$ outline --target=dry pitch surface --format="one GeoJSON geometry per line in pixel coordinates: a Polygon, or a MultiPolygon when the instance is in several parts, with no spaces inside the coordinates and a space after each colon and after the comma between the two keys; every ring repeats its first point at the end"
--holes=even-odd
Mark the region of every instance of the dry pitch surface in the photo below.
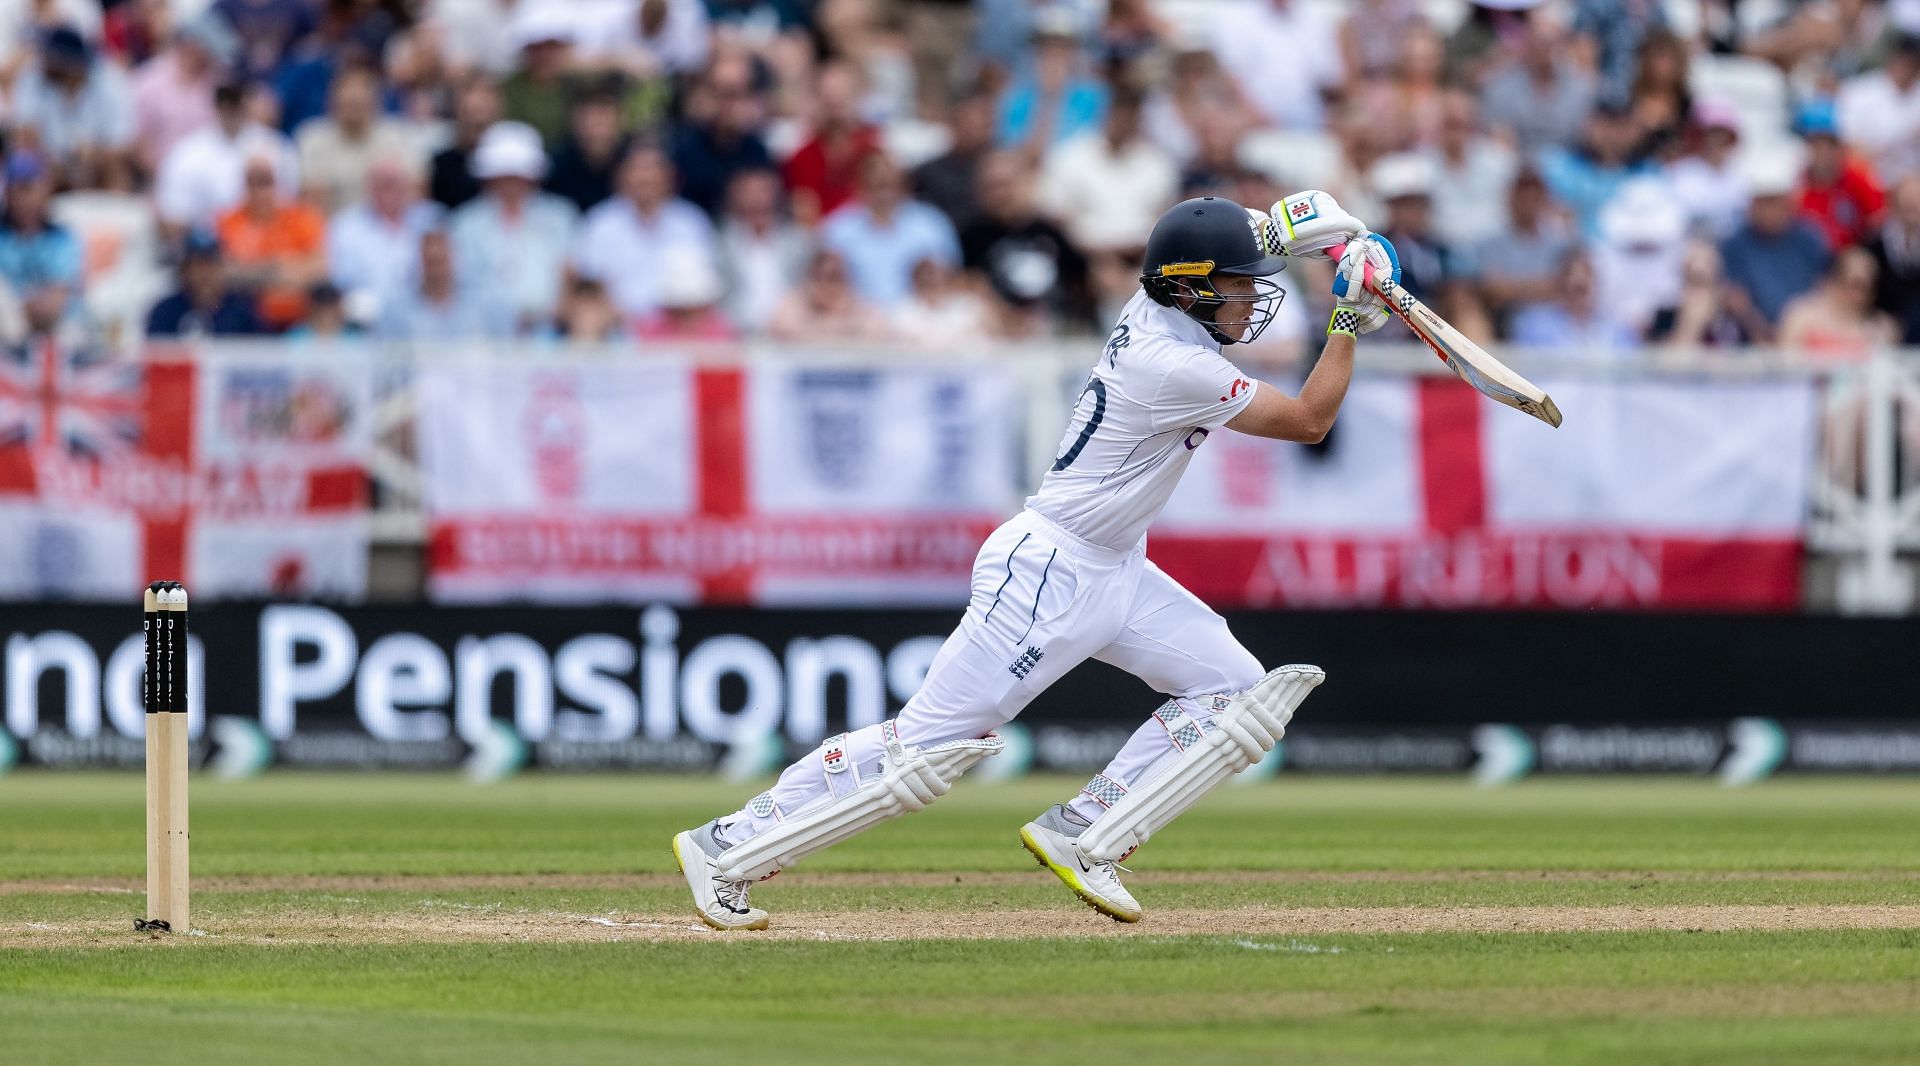
{"type": "Polygon", "coordinates": [[[1345,1062],[1714,1061],[1920,1061],[1920,787],[1907,782],[1781,781],[1739,792],[1698,781],[1539,782],[1491,793],[1451,781],[1297,779],[1225,791],[1141,852],[1131,881],[1149,914],[1132,927],[1095,916],[1027,858],[1013,839],[1019,823],[1076,781],[964,786],[931,812],[888,825],[755,890],[776,921],[766,933],[715,934],[692,922],[665,840],[752,790],[665,777],[536,778],[480,789],[451,778],[278,776],[242,783],[195,782],[195,933],[154,939],[130,931],[142,899],[138,776],[16,774],[0,783],[0,1021],[21,1061],[411,1061],[986,1061],[1101,1046],[1143,1061],[1230,1054],[1345,1062]]]}

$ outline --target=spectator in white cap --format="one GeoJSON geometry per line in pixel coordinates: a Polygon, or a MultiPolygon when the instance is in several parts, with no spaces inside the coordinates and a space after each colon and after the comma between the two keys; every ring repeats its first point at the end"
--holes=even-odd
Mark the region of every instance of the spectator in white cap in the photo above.
{"type": "Polygon", "coordinates": [[[472,159],[472,172],[483,184],[483,194],[454,212],[449,228],[457,276],[472,287],[481,301],[507,308],[523,331],[548,320],[553,316],[577,219],[577,210],[564,199],[539,191],[539,183],[546,174],[547,160],[538,132],[523,123],[506,121],[493,124],[482,137],[472,159]]]}
{"type": "Polygon", "coordinates": [[[1664,180],[1655,176],[1630,179],[1601,211],[1600,237],[1591,253],[1601,311],[1636,335],[1644,335],[1654,316],[1681,286],[1687,219],[1664,180]]]}
{"type": "MultiPolygon", "coordinates": [[[[1784,151],[1753,159],[1748,177],[1752,198],[1745,224],[1720,247],[1728,282],[1729,309],[1739,318],[1756,317],[1776,326],[1788,302],[1813,288],[1827,271],[1832,255],[1820,230],[1798,215],[1799,163],[1795,152],[1784,151]],[[1749,304],[1758,316],[1744,316],[1749,304]]],[[[1773,336],[1754,336],[1756,343],[1772,343],[1773,336]]]]}
{"type": "Polygon", "coordinates": [[[725,292],[722,277],[707,255],[681,253],[668,259],[666,277],[660,289],[658,307],[634,323],[634,335],[641,341],[671,342],[680,341],[715,342],[732,340],[737,336],[730,321],[717,307],[725,292]]]}
{"type": "Polygon", "coordinates": [[[1736,156],[1740,135],[1740,115],[1729,103],[1713,98],[1701,98],[1693,107],[1694,125],[1700,130],[1698,148],[1668,165],[1667,172],[1673,196],[1693,229],[1717,242],[1731,236],[1741,225],[1749,198],[1745,173],[1736,156]]]}
{"type": "MultiPolygon", "coordinates": [[[[1455,247],[1441,238],[1434,228],[1433,193],[1438,170],[1428,156],[1412,153],[1397,153],[1380,158],[1369,171],[1369,183],[1376,198],[1386,207],[1385,221],[1379,233],[1395,245],[1403,270],[1402,284],[1413,294],[1433,306],[1469,336],[1487,335],[1486,315],[1473,289],[1477,273],[1470,249],[1455,247]]],[[[1389,326],[1401,340],[1410,337],[1398,322],[1389,326]]]]}

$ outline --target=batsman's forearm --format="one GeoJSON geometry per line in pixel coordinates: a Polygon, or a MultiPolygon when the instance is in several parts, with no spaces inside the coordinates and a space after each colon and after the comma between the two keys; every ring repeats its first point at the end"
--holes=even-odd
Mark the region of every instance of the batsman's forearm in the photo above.
{"type": "Polygon", "coordinates": [[[1352,335],[1344,333],[1329,334],[1321,355],[1301,389],[1298,398],[1319,435],[1323,437],[1330,428],[1343,402],[1351,381],[1356,342],[1352,335]]]}

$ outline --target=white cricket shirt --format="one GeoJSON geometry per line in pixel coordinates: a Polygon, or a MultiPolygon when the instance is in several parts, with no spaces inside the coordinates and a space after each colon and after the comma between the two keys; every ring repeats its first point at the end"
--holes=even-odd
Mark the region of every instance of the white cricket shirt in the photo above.
{"type": "Polygon", "coordinates": [[[1026,507],[1088,542],[1121,551],[1139,544],[1152,520],[1162,511],[1193,454],[1207,436],[1250,404],[1256,383],[1220,354],[1220,346],[1202,326],[1177,310],[1161,306],[1140,292],[1127,304],[1078,399],[1073,416],[1038,491],[1026,500],[1026,507]]]}

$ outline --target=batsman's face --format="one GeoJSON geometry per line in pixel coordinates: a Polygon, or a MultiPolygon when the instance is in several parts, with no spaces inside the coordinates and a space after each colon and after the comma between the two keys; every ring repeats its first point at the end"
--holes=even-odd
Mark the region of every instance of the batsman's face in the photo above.
{"type": "Polygon", "coordinates": [[[1244,337],[1257,305],[1252,298],[1256,295],[1256,286],[1253,278],[1241,275],[1218,275],[1214,278],[1216,291],[1229,299],[1218,308],[1215,315],[1215,326],[1221,333],[1238,341],[1244,337]]]}

